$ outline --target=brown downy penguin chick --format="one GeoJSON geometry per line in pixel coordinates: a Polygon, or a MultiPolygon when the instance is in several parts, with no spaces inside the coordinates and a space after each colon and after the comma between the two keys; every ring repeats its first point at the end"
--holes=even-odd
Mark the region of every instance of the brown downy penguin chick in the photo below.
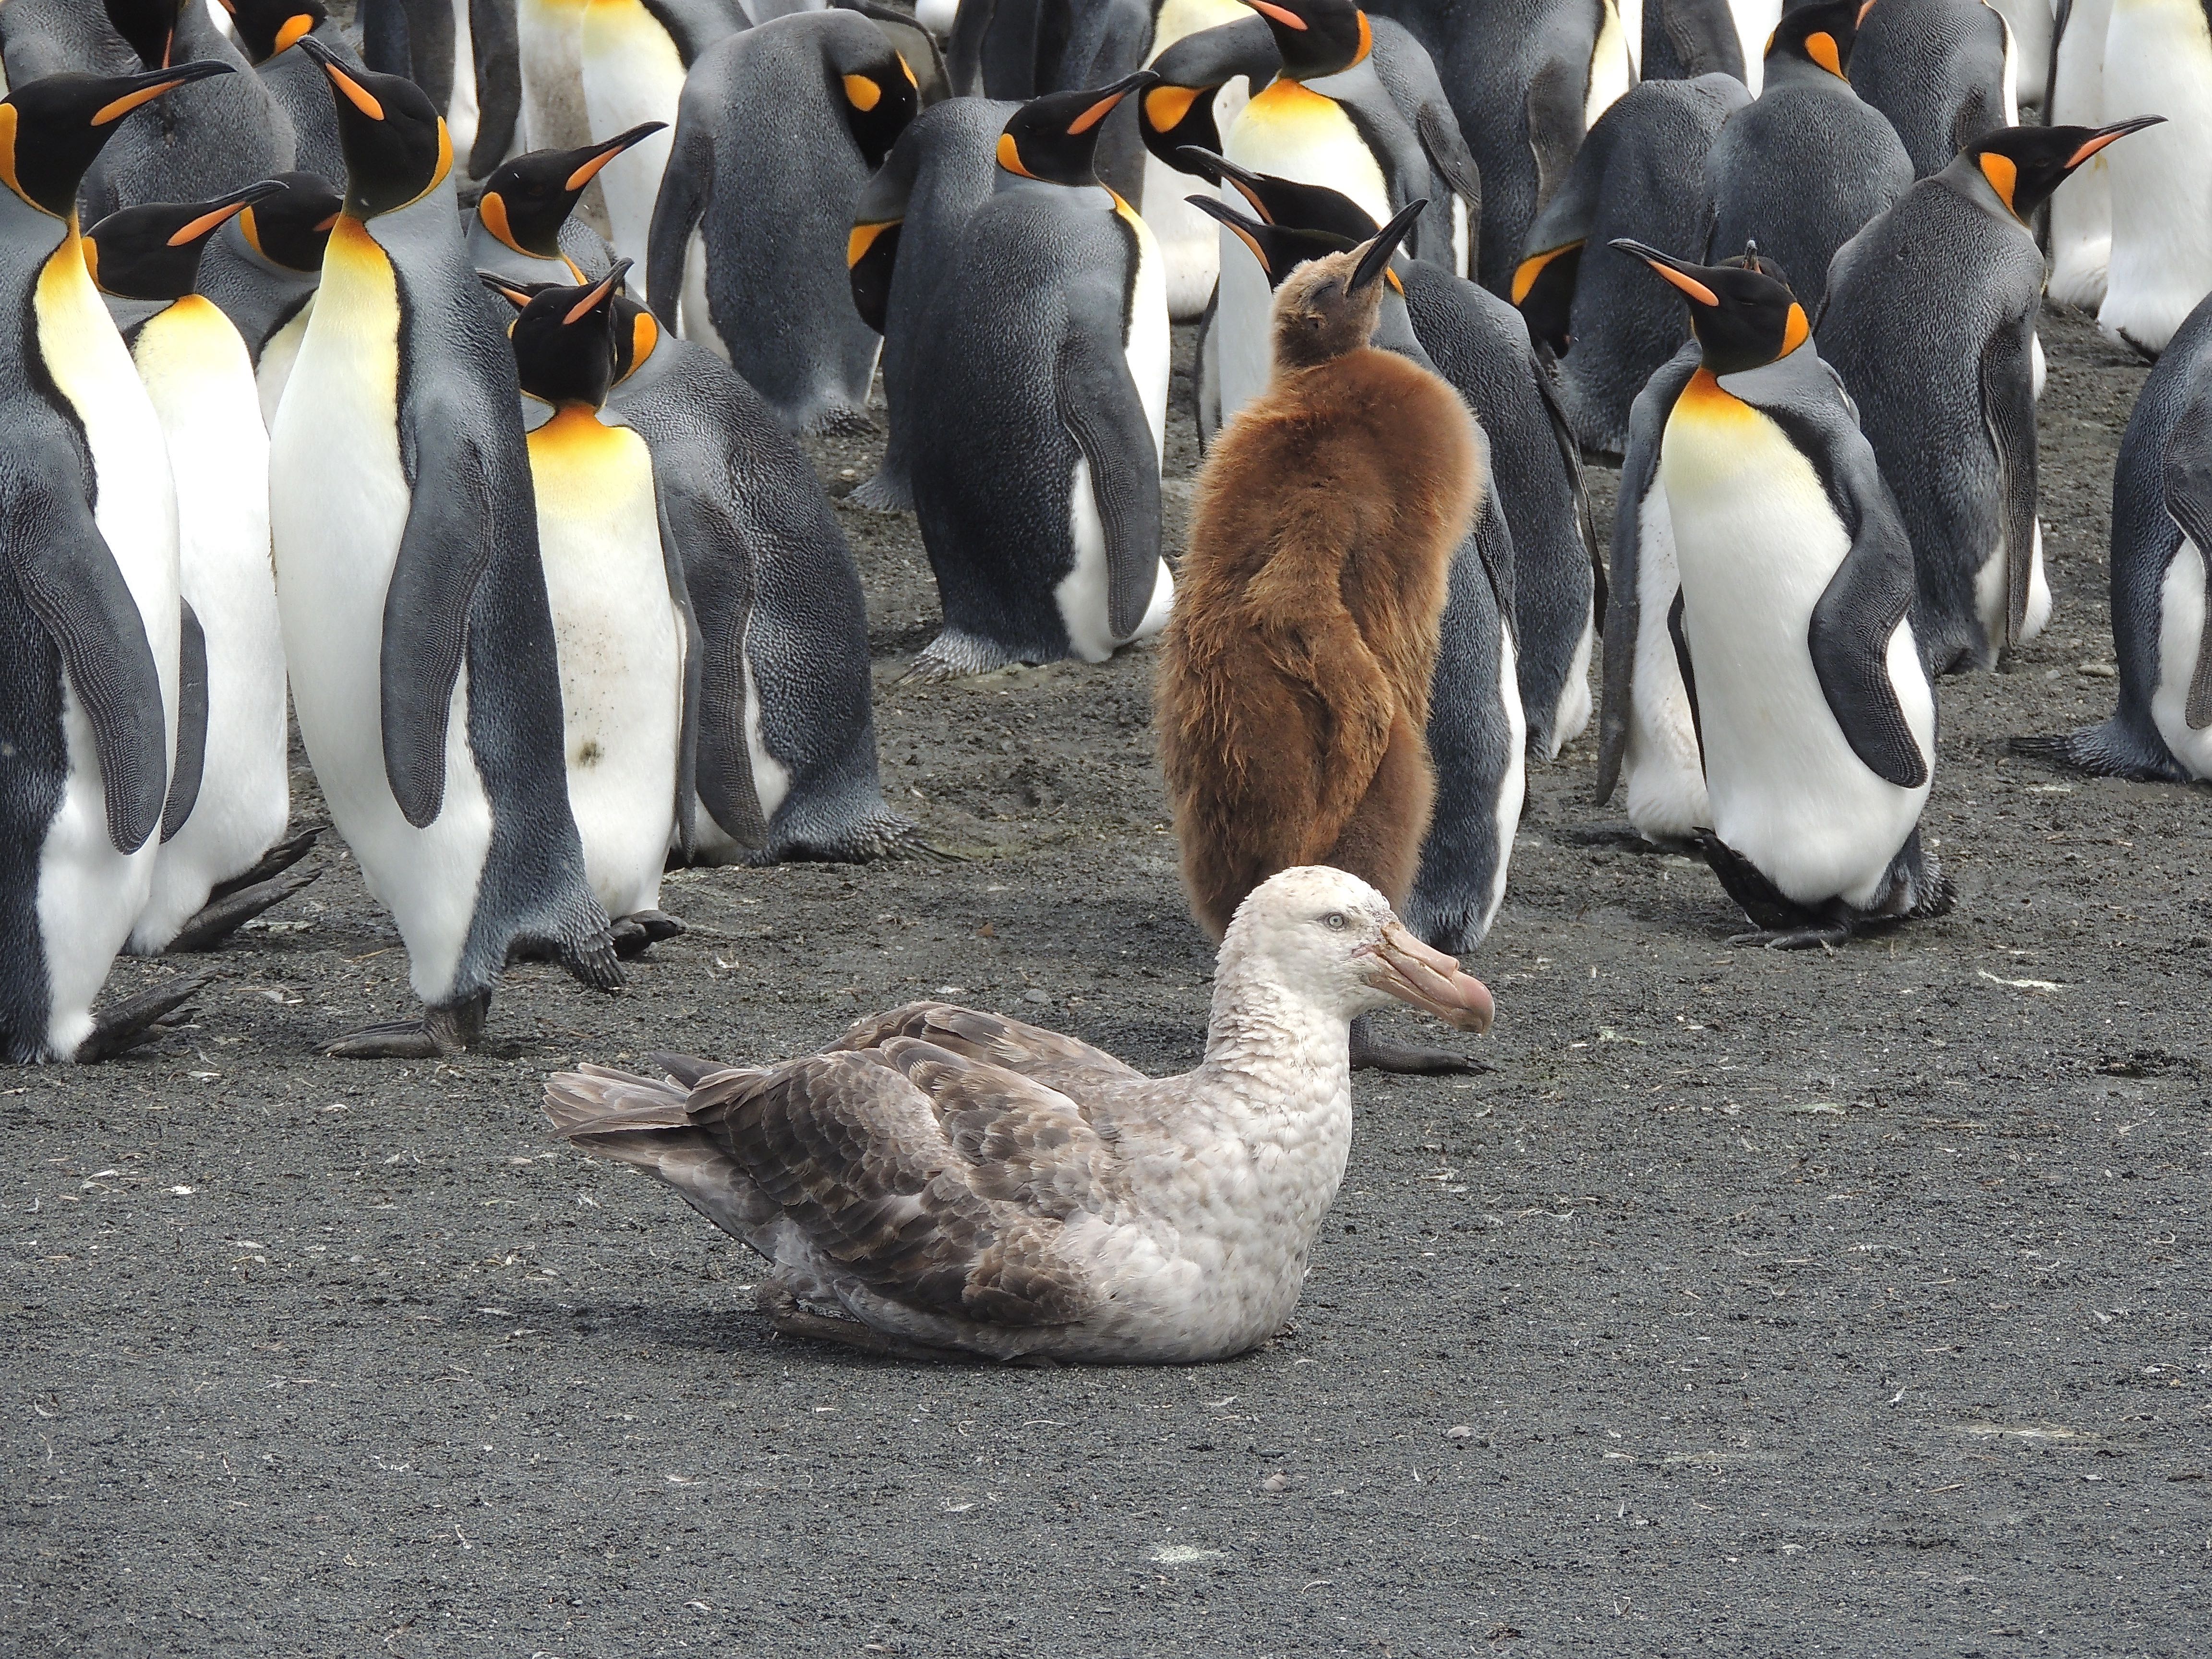
{"type": "MultiPolygon", "coordinates": [[[[1220,434],[1202,471],[1157,690],[1159,737],[1188,891],[1197,919],[1218,939],[1247,894],[1277,871],[1307,864],[1328,864],[1360,876],[1400,905],[1412,887],[1430,817],[1434,782],[1424,732],[1449,567],[1479,506],[1482,435],[1457,393],[1442,379],[1399,354],[1371,349],[1389,258],[1425,204],[1415,202],[1366,244],[1306,263],[1282,282],[1272,306],[1273,378],[1220,434]]],[[[1377,1042],[1360,1020],[1353,1029],[1353,1064],[1402,1072],[1469,1069],[1457,1054],[1377,1042]]]]}

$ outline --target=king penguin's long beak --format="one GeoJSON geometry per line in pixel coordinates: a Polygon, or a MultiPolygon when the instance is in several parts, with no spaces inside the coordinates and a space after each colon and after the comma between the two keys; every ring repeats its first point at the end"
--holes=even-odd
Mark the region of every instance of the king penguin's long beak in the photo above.
{"type": "Polygon", "coordinates": [[[1419,198],[1407,204],[1364,245],[1345,289],[1347,294],[1358,292],[1379,278],[1388,270],[1389,261],[1428,204],[1428,198],[1419,198]]]}
{"type": "Polygon", "coordinates": [[[1614,239],[1608,246],[1641,259],[1659,275],[1698,305],[1716,308],[1720,303],[1719,298],[1700,277],[1705,268],[1680,259],[1632,239],[1614,239]]]}

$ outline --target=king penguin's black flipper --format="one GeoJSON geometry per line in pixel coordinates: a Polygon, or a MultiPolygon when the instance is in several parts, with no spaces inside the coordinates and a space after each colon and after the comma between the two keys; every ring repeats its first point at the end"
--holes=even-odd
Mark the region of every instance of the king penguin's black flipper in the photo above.
{"type": "Polygon", "coordinates": [[[161,839],[172,840],[189,818],[197,802],[204,771],[209,708],[208,661],[204,632],[190,603],[180,599],[179,702],[175,751],[162,818],[161,839]]]}
{"type": "Polygon", "coordinates": [[[2037,483],[2037,443],[2033,376],[2033,323],[2025,320],[2017,326],[1998,329],[1984,348],[1980,367],[1980,392],[1984,421],[1995,450],[1998,468],[2001,523],[2006,544],[2008,588],[2004,646],[2017,645],[2026,618],[2036,526],[2037,483]]]}
{"type": "Polygon", "coordinates": [[[1929,780],[1929,761],[1905,717],[1887,661],[1891,638],[1912,606],[1917,583],[1910,542],[1893,510],[1859,514],[1853,544],[1814,609],[1808,636],[1812,663],[1831,711],[1854,752],[1876,775],[1900,788],[1918,788],[1929,780]]]}
{"type": "Polygon", "coordinates": [[[1162,510],[1158,457],[1143,404],[1121,354],[1105,346],[1121,337],[1117,317],[1097,325],[1075,325],[1063,337],[1054,372],[1058,413],[1089,464],[1091,488],[1104,530],[1108,569],[1108,619],[1109,633],[1118,641],[1132,637],[1146,613],[1157,580],[1162,510]]]}
{"type": "MultiPolygon", "coordinates": [[[[2166,510],[2206,566],[2208,591],[2212,591],[2212,376],[2185,409],[2166,445],[2164,461],[2164,499],[2166,510]]],[[[2184,716],[2192,732],[2212,726],[2212,607],[2209,607],[2206,624],[2202,630],[2184,716]]],[[[2185,549],[2174,556],[2188,556],[2185,549]]]]}
{"type": "Polygon", "coordinates": [[[0,492],[15,497],[0,521],[6,530],[5,559],[27,603],[58,649],[69,682],[88,718],[101,774],[110,838],[118,851],[134,853],[160,825],[167,793],[169,756],[156,661],[136,600],[94,518],[82,488],[56,489],[27,467],[19,454],[0,456],[0,492]]]}

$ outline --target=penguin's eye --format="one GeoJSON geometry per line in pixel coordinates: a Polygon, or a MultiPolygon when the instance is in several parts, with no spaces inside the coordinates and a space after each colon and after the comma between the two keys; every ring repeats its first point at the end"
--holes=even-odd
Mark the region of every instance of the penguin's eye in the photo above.
{"type": "Polygon", "coordinates": [[[1348,925],[1347,918],[1341,913],[1333,912],[1327,915],[1322,918],[1323,925],[1333,932],[1340,932],[1346,929],[1348,925]]]}

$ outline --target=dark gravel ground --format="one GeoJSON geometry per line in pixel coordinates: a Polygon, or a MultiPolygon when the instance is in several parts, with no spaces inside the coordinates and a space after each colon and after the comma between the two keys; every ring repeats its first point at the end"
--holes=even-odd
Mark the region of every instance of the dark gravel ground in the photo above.
{"type": "MultiPolygon", "coordinates": [[[[2212,1648],[2212,1343],[2203,1238],[2212,1133],[2201,1009],[2212,951],[2203,793],[2057,777],[2006,757],[2005,738],[2098,714],[2112,693],[2101,564],[2109,471],[2139,368],[2054,318],[2043,477],[2057,619],[2012,675],[1949,682],[1930,832],[1962,890],[1954,916],[1824,957],[1731,950],[1737,920],[1702,866],[1565,840],[1589,823],[1590,739],[1535,773],[1507,906],[1479,961],[1501,1008],[1480,1079],[1360,1081],[1352,1162],[1294,1330],[1242,1362],[1187,1370],[909,1369],[775,1340],[750,1304],[756,1261],[646,1179],[551,1147],[536,1101],[544,1070],[665,1046],[759,1059],[818,1046],[856,1012],[934,993],[1056,1024],[1156,1069],[1196,1058],[1211,957],[1182,907],[1149,738],[1149,654],[918,690],[894,684],[934,613],[910,520],[845,514],[872,592],[884,772],[894,799],[971,861],[679,875],[665,902],[692,925],[604,999],[541,967],[512,975],[482,1051],[440,1066],[327,1062],[316,1042],[406,1005],[403,952],[345,863],[230,948],[191,1029],[123,1063],[4,1077],[7,1381],[0,1650],[13,1655],[2179,1655],[2212,1648]]],[[[820,447],[833,489],[868,468],[866,444],[820,447]]],[[[126,963],[120,989],[171,970],[126,963]]]]}

